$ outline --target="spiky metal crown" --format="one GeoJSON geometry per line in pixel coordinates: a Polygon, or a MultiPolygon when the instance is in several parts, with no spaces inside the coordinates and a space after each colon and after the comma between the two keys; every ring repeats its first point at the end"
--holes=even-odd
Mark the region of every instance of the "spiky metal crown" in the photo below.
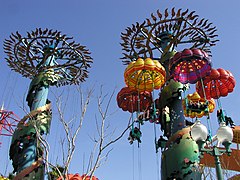
{"type": "Polygon", "coordinates": [[[79,44],[72,40],[72,37],[68,37],[64,34],[59,31],[55,31],[47,29],[36,28],[36,30],[27,33],[27,37],[22,37],[17,31],[14,35],[12,32],[9,39],[4,40],[4,50],[8,57],[6,59],[11,69],[21,74],[25,77],[32,78],[39,74],[41,70],[54,69],[55,74],[59,75],[61,77],[57,84],[57,86],[72,84],[78,84],[83,81],[88,77],[88,70],[91,66],[90,64],[93,62],[89,51],[86,47],[79,44]],[[43,66],[44,62],[48,56],[55,56],[55,62],[49,66],[43,66]]]}
{"type": "Polygon", "coordinates": [[[122,62],[126,64],[137,59],[138,57],[145,58],[149,57],[152,59],[159,59],[161,62],[161,58],[168,52],[175,48],[181,44],[183,44],[186,46],[186,43],[191,44],[186,47],[188,48],[198,48],[203,50],[210,55],[210,47],[215,45],[218,40],[214,39],[219,35],[215,35],[216,27],[209,23],[207,19],[200,19],[198,15],[195,15],[195,11],[189,12],[188,8],[184,13],[181,9],[176,11],[173,7],[171,11],[167,9],[162,13],[158,10],[156,15],[151,14],[151,18],[147,18],[142,24],[137,23],[132,25],[132,27],[127,27],[125,32],[121,34],[122,42],[121,44],[123,52],[122,62]],[[161,43],[168,37],[169,44],[163,49],[162,48],[161,43]],[[160,57],[153,57],[156,56],[155,50],[161,53],[160,57]]]}

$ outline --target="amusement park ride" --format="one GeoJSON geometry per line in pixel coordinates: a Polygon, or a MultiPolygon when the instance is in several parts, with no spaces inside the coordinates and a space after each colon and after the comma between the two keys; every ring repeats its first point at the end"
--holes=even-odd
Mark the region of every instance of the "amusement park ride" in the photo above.
{"type": "Polygon", "coordinates": [[[217,42],[216,27],[206,19],[202,19],[193,11],[178,9],[171,8],[170,12],[167,8],[163,13],[157,11],[156,15],[151,14],[151,17],[140,23],[133,24],[131,27],[127,27],[125,32],[122,32],[122,50],[124,51],[122,59],[123,64],[127,66],[124,73],[124,79],[126,86],[118,93],[117,98],[118,106],[125,111],[129,111],[131,114],[136,113],[136,118],[132,118],[132,125],[129,139],[136,139],[140,144],[141,128],[145,121],[149,121],[155,124],[159,124],[163,134],[159,140],[155,136],[156,152],[160,148],[162,149],[161,153],[161,179],[201,179],[201,166],[216,167],[216,175],[218,179],[223,179],[221,168],[237,171],[240,171],[239,161],[240,149],[230,149],[229,147],[232,142],[237,144],[240,142],[239,135],[239,126],[235,126],[233,120],[225,114],[220,101],[221,97],[226,96],[233,91],[236,83],[235,79],[231,72],[221,68],[213,69],[211,59],[211,47],[215,46],[217,42]],[[213,121],[210,115],[217,108],[217,120],[220,126],[216,137],[211,133],[210,121],[213,121]],[[186,95],[189,87],[196,85],[196,90],[191,94],[186,95]],[[158,90],[159,98],[154,99],[154,91],[158,90]],[[208,129],[202,125],[200,119],[204,122],[208,124],[208,129]],[[222,142],[225,148],[219,147],[222,142]],[[202,133],[204,137],[199,137],[202,133]],[[219,156],[221,160],[220,165],[219,156]]]}
{"type": "MultiPolygon", "coordinates": [[[[217,42],[216,27],[206,19],[202,19],[194,12],[178,10],[172,8],[169,12],[168,8],[163,12],[157,11],[156,15],[153,14],[143,22],[134,24],[121,34],[123,55],[122,62],[127,66],[124,73],[124,79],[126,86],[121,89],[117,96],[117,103],[120,108],[131,113],[132,119],[132,124],[129,138],[132,142],[136,139],[141,144],[141,128],[146,121],[152,122],[155,127],[159,125],[163,135],[158,141],[155,136],[156,152],[161,148],[161,179],[201,179],[201,166],[216,167],[216,157],[220,156],[222,168],[236,171],[240,171],[238,161],[240,149],[228,149],[231,142],[238,144],[240,140],[240,126],[236,126],[230,117],[226,116],[220,102],[221,97],[226,96],[233,91],[236,83],[235,79],[231,72],[222,68],[214,69],[211,62],[211,47],[215,46],[217,42]],[[230,129],[229,140],[212,135],[209,126],[203,139],[195,139],[194,131],[200,123],[200,118],[209,125],[212,120],[210,114],[216,110],[218,111],[218,122],[221,128],[230,129]],[[196,92],[186,95],[189,86],[196,86],[196,92]],[[217,148],[220,154],[202,153],[217,148]],[[225,148],[219,147],[220,142],[224,145],[228,144],[225,148]],[[205,143],[200,146],[199,140],[205,143]],[[159,97],[154,99],[156,95],[156,90],[159,97]],[[136,119],[132,116],[136,112],[136,119]]],[[[31,79],[31,82],[27,97],[27,102],[31,112],[21,119],[16,117],[13,112],[1,109],[0,130],[1,135],[8,135],[1,132],[4,128],[12,137],[10,149],[10,157],[16,175],[15,179],[44,179],[44,150],[38,139],[38,135],[46,135],[49,131],[51,120],[51,104],[47,97],[50,86],[59,86],[78,84],[88,78],[88,69],[92,60],[84,46],[77,44],[70,38],[58,31],[39,28],[29,33],[24,37],[17,32],[4,41],[4,49],[7,56],[6,60],[11,69],[31,79]]],[[[76,175],[69,175],[68,179],[90,179],[85,175],[76,175]]],[[[217,177],[221,180],[221,174],[217,177]]]]}
{"type": "MultiPolygon", "coordinates": [[[[5,110],[3,106],[2,107],[0,111],[0,135],[3,136],[12,136],[12,135],[14,132],[14,130],[17,125],[20,121],[20,118],[12,111],[5,110]]],[[[1,145],[1,141],[0,143],[1,145]]]]}
{"type": "Polygon", "coordinates": [[[26,99],[31,112],[20,120],[16,120],[18,123],[16,128],[13,133],[11,125],[8,121],[10,118],[11,112],[1,111],[1,126],[12,133],[12,140],[9,153],[16,176],[14,179],[44,179],[45,174],[44,169],[44,149],[39,141],[38,137],[42,135],[46,135],[49,131],[52,116],[51,111],[51,104],[47,97],[50,86],[56,86],[58,87],[66,85],[78,84],[84,81],[88,76],[88,70],[91,66],[92,60],[90,53],[85,47],[74,41],[72,37],[68,37],[60,32],[47,29],[36,28],[38,29],[27,33],[27,37],[24,37],[17,32],[10,35],[10,38],[5,40],[4,45],[4,49],[7,56],[6,60],[11,69],[19,73],[23,76],[32,79],[26,99]]]}

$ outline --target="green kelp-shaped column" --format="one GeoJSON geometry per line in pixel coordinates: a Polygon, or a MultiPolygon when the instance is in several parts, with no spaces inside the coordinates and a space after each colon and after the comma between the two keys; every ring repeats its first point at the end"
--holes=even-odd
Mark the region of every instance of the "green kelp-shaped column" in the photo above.
{"type": "Polygon", "coordinates": [[[51,108],[51,102],[47,99],[48,95],[49,86],[55,86],[59,87],[65,85],[78,84],[83,81],[88,77],[88,67],[89,69],[93,59],[89,56],[90,52],[85,47],[72,41],[72,37],[68,37],[60,32],[46,29],[37,28],[35,31],[28,32],[26,37],[22,37],[18,32],[10,34],[10,38],[5,40],[4,45],[5,52],[8,56],[6,59],[11,69],[21,74],[25,77],[32,79],[26,99],[30,109],[30,113],[23,117],[17,127],[13,135],[9,154],[14,168],[14,172],[17,172],[16,179],[43,179],[44,177],[44,150],[41,145],[38,138],[41,135],[45,135],[49,132],[51,119],[52,119],[51,108]]]}
{"type": "Polygon", "coordinates": [[[188,9],[184,11],[172,8],[169,12],[168,8],[162,13],[158,10],[156,14],[151,14],[151,17],[146,19],[143,23],[138,23],[134,24],[130,27],[126,28],[126,31],[122,33],[122,44],[121,42],[123,53],[122,62],[126,65],[140,58],[144,59],[149,58],[159,61],[164,67],[167,72],[167,80],[164,87],[160,90],[157,108],[158,109],[152,112],[158,112],[157,122],[160,123],[163,134],[168,140],[166,147],[162,147],[162,155],[161,172],[162,180],[169,179],[201,179],[201,173],[197,167],[199,159],[198,158],[198,149],[196,143],[190,138],[188,125],[186,123],[183,111],[182,102],[182,94],[188,87],[188,85],[181,82],[177,82],[172,75],[169,69],[170,64],[170,60],[178,51],[182,51],[186,48],[191,49],[197,49],[210,54],[210,47],[214,46],[218,40],[214,39],[218,36],[215,34],[216,28],[206,19],[200,19],[194,12],[190,12],[188,9]]]}

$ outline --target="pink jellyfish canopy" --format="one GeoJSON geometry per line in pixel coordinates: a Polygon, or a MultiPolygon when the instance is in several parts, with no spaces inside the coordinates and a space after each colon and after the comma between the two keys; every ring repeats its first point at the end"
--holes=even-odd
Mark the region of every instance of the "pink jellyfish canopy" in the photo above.
{"type": "Polygon", "coordinates": [[[207,53],[200,49],[185,49],[181,52],[177,52],[170,60],[169,68],[170,72],[170,74],[176,82],[177,81],[178,81],[184,84],[190,83],[193,84],[197,82],[200,79],[208,75],[211,69],[211,61],[207,53]]]}

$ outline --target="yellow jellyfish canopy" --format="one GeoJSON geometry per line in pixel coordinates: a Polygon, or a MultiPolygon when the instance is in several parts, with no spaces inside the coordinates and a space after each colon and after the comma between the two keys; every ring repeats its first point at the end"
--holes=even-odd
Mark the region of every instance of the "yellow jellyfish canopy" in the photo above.
{"type": "Polygon", "coordinates": [[[182,102],[183,107],[184,111],[184,114],[186,117],[195,118],[195,117],[200,118],[204,116],[208,115],[208,113],[212,113],[214,110],[216,105],[214,99],[212,98],[205,100],[205,99],[200,97],[200,95],[196,92],[192,93],[194,94],[188,94],[188,96],[182,102]],[[187,98],[187,102],[186,100],[187,98]]]}
{"type": "Polygon", "coordinates": [[[164,67],[157,60],[153,60],[150,58],[146,58],[144,61],[142,58],[138,58],[136,61],[132,61],[127,67],[125,70],[124,75],[125,82],[127,86],[131,89],[137,90],[141,92],[143,91],[147,91],[151,92],[155,89],[159,89],[165,84],[166,78],[166,72],[164,67]]]}

